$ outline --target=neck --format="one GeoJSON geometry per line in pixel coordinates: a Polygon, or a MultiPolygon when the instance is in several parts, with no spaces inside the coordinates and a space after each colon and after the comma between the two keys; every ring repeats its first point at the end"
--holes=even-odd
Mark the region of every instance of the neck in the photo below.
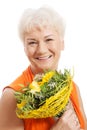
{"type": "MultiPolygon", "coordinates": [[[[39,73],[42,73],[46,70],[42,69],[36,69],[30,65],[31,70],[34,76],[35,75],[39,73]]],[[[56,69],[55,68],[53,69],[47,69],[49,70],[58,70],[57,66],[56,69]]]]}

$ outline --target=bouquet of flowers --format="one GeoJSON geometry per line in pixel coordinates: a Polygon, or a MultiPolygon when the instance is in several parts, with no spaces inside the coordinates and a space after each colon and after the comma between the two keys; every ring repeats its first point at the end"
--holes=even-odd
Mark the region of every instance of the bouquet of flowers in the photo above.
{"type": "Polygon", "coordinates": [[[65,68],[63,74],[60,70],[58,73],[55,69],[55,71],[49,71],[45,72],[42,74],[37,74],[34,78],[32,82],[33,83],[28,84],[27,86],[23,86],[21,90],[22,91],[16,91],[15,94],[16,99],[17,103],[17,106],[16,113],[19,118],[43,118],[56,116],[59,117],[62,115],[65,110],[67,103],[68,105],[70,95],[72,88],[72,77],[70,73],[71,72],[66,69],[65,68]]]}

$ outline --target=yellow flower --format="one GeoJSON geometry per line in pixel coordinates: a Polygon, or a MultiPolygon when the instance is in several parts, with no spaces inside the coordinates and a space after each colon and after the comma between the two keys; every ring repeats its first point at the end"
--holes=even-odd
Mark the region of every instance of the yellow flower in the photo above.
{"type": "Polygon", "coordinates": [[[43,76],[42,81],[41,83],[40,81],[40,85],[44,84],[44,83],[49,81],[51,79],[55,72],[53,71],[49,71],[51,72],[48,72],[43,76]]]}
{"type": "Polygon", "coordinates": [[[24,100],[19,104],[18,102],[17,107],[21,109],[26,103],[26,101],[24,100]]]}
{"type": "Polygon", "coordinates": [[[31,88],[31,92],[40,92],[40,88],[39,84],[35,81],[33,81],[30,85],[29,87],[31,88]]]}

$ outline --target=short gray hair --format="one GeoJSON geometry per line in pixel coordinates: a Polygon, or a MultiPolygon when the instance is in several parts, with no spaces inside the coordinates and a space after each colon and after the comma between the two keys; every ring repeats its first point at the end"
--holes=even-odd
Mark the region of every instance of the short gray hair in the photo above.
{"type": "Polygon", "coordinates": [[[53,27],[56,31],[58,31],[59,34],[61,38],[64,38],[65,30],[65,22],[62,16],[57,12],[51,8],[46,6],[46,7],[44,6],[38,9],[30,9],[30,8],[25,10],[21,18],[19,25],[19,34],[22,41],[24,41],[24,39],[25,33],[29,33],[35,26],[41,27],[45,26],[49,26],[53,27]]]}

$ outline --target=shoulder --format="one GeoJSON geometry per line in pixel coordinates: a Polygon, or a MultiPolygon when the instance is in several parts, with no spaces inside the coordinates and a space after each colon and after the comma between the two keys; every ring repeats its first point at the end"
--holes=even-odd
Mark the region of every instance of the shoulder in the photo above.
{"type": "MultiPolygon", "coordinates": [[[[18,90],[20,91],[21,87],[21,85],[24,85],[25,86],[32,81],[32,73],[31,75],[30,71],[31,73],[30,68],[29,65],[19,76],[8,85],[5,87],[4,86],[4,90],[7,88],[13,88],[11,89],[19,91],[18,90]]],[[[9,93],[9,90],[6,90],[6,93],[9,93]]],[[[10,92],[11,94],[12,90],[10,90],[10,92]]]]}
{"type": "Polygon", "coordinates": [[[84,109],[83,102],[81,96],[79,87],[76,85],[76,87],[78,98],[79,102],[80,106],[79,104],[80,108],[80,109],[84,118],[86,130],[87,128],[87,119],[84,109]]]}
{"type": "Polygon", "coordinates": [[[0,101],[0,110],[4,113],[0,113],[1,114],[5,115],[3,114],[9,114],[10,117],[12,115],[10,113],[14,110],[15,110],[16,106],[16,101],[14,95],[14,90],[11,89],[11,88],[7,88],[3,91],[0,101]]]}
{"type": "MultiPolygon", "coordinates": [[[[3,117],[1,118],[0,119],[0,129],[3,129],[1,130],[8,128],[10,130],[10,128],[11,126],[13,130],[14,130],[14,127],[15,129],[17,125],[20,125],[20,127],[23,127],[23,121],[22,120],[17,118],[15,110],[16,110],[16,100],[14,96],[14,90],[13,90],[10,88],[6,88],[3,92],[1,97],[0,100],[0,117],[3,117]]],[[[20,130],[20,128],[18,129],[20,130]]]]}
{"type": "MultiPolygon", "coordinates": [[[[10,88],[6,88],[3,92],[0,100],[0,113],[2,110],[2,114],[1,112],[0,114],[3,115],[4,118],[4,116],[7,117],[4,115],[8,115],[8,117],[12,117],[14,111],[12,111],[16,109],[16,100],[14,94],[14,90],[10,88]]],[[[0,117],[1,117],[1,116],[0,115],[0,117]]]]}
{"type": "Polygon", "coordinates": [[[76,106],[79,107],[80,110],[84,119],[85,125],[86,127],[87,125],[87,120],[86,115],[84,109],[83,102],[81,97],[80,90],[78,86],[74,81],[73,84],[73,89],[71,95],[72,102],[74,100],[75,103],[76,101],[76,106]]]}
{"type": "Polygon", "coordinates": [[[83,105],[81,97],[80,90],[78,86],[74,81],[73,84],[73,89],[71,95],[71,99],[74,99],[76,103],[79,107],[81,110],[82,112],[83,110],[83,105]]]}
{"type": "Polygon", "coordinates": [[[14,91],[14,90],[10,88],[6,88],[3,92],[0,100],[0,103],[6,105],[6,104],[11,105],[10,103],[12,103],[12,105],[15,104],[16,100],[15,102],[14,91]]]}

